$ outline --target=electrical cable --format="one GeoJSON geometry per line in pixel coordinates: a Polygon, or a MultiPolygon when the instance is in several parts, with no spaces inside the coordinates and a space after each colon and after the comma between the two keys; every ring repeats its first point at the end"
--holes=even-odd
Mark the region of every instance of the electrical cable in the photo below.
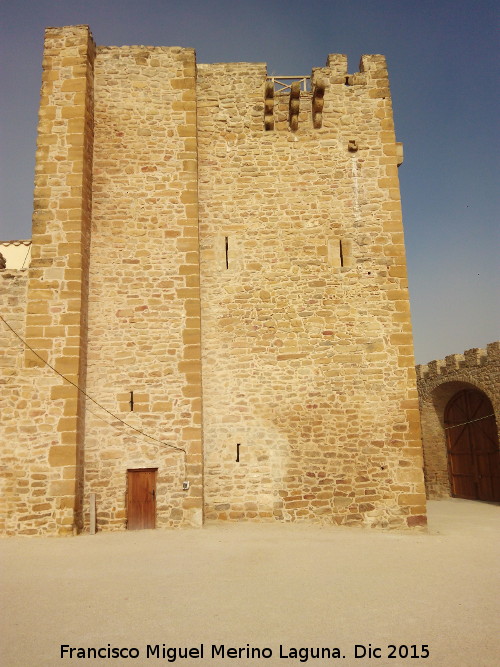
{"type": "Polygon", "coordinates": [[[472,423],[493,417],[495,416],[493,412],[492,414],[475,419],[461,423],[443,427],[445,431],[446,430],[454,428],[472,423]]]}
{"type": "Polygon", "coordinates": [[[31,246],[31,241],[27,246],[28,249],[25,257],[22,264],[21,269],[24,269],[26,261],[30,252],[31,246]]]}
{"type": "MultiPolygon", "coordinates": [[[[160,440],[129,424],[113,413],[106,408],[88,394],[75,383],[66,377],[58,371],[34,350],[13,328],[0,314],[0,318],[11,331],[23,344],[29,350],[47,366],[64,380],[76,388],[81,393],[101,409],[130,429],[160,444],[182,452],[186,457],[186,450],[182,448],[160,440]]],[[[104,422],[111,426],[114,425],[104,422]]]]}

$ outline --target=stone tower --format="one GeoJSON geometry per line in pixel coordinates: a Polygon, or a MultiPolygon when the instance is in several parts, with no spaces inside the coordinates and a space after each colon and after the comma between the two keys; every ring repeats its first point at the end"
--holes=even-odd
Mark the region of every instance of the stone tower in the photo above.
{"type": "Polygon", "coordinates": [[[403,158],[395,138],[387,73],[384,56],[362,56],[359,73],[348,74],[346,56],[332,55],[308,77],[270,78],[263,63],[196,64],[194,50],[175,47],[96,47],[86,25],[47,29],[37,157],[31,269],[4,275],[6,300],[15,288],[17,298],[5,312],[34,351],[12,354],[13,332],[1,331],[11,352],[4,368],[9,449],[6,457],[8,513],[6,533],[65,533],[89,526],[89,499],[95,494],[98,529],[122,529],[147,505],[155,526],[200,525],[206,519],[302,520],[387,527],[411,527],[425,524],[422,458],[397,167],[403,158]],[[137,490],[146,478],[142,500],[137,490]],[[72,383],[56,374],[40,357],[72,383]]]}

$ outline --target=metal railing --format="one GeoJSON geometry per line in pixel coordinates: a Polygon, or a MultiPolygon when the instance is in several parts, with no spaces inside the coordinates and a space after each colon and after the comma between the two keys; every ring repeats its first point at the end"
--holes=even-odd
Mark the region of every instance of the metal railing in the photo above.
{"type": "Polygon", "coordinates": [[[274,88],[274,92],[278,94],[281,93],[289,93],[291,89],[291,85],[295,82],[299,82],[301,92],[310,92],[310,76],[268,76],[267,80],[273,82],[274,88]]]}

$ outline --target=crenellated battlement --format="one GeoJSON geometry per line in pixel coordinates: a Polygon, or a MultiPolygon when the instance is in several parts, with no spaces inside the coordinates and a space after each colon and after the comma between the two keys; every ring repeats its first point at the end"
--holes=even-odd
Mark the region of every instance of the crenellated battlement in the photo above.
{"type": "Polygon", "coordinates": [[[427,364],[416,366],[416,374],[418,380],[426,380],[431,378],[440,376],[445,377],[452,372],[458,371],[462,369],[472,369],[496,362],[500,359],[500,342],[496,341],[487,345],[486,349],[478,348],[472,348],[461,354],[446,355],[445,359],[431,361],[427,364]]]}
{"type": "Polygon", "coordinates": [[[388,80],[388,76],[386,60],[385,56],[378,54],[362,55],[359,64],[359,68],[357,72],[350,74],[348,70],[348,62],[346,54],[329,54],[326,62],[326,66],[322,68],[312,68],[313,77],[319,70],[328,75],[332,83],[347,85],[364,85],[376,81],[388,80]]]}
{"type": "Polygon", "coordinates": [[[445,417],[447,408],[455,399],[459,400],[462,393],[467,397],[460,410],[462,425],[469,424],[473,427],[476,421],[480,424],[493,413],[497,424],[490,423],[488,427],[489,438],[492,443],[499,424],[500,404],[500,341],[489,343],[485,348],[470,348],[462,354],[451,354],[442,359],[416,366],[417,387],[418,391],[425,467],[426,490],[429,498],[439,498],[453,496],[484,499],[494,499],[497,493],[485,482],[481,482],[481,477],[475,478],[473,473],[469,472],[464,478],[469,480],[466,487],[462,487],[462,475],[458,481],[452,476],[448,452],[449,442],[445,417]],[[478,406],[488,405],[481,414],[477,414],[478,406]]]}
{"type": "Polygon", "coordinates": [[[311,76],[267,75],[264,93],[264,126],[266,131],[279,130],[289,130],[295,133],[299,128],[319,130],[323,127],[323,109],[327,100],[326,109],[333,117],[340,107],[348,109],[350,102],[358,102],[350,98],[351,87],[364,88],[369,98],[391,101],[385,57],[381,55],[362,55],[359,67],[359,71],[349,75],[347,57],[343,54],[328,54],[325,67],[312,68],[311,76]]]}

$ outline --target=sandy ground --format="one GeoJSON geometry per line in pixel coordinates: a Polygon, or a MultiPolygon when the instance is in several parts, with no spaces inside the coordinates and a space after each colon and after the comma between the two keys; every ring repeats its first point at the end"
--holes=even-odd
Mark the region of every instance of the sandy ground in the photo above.
{"type": "Polygon", "coordinates": [[[3,604],[0,663],[3,667],[55,665],[66,663],[133,665],[172,664],[172,652],[161,658],[163,648],[191,649],[191,657],[175,659],[175,665],[279,665],[286,667],[307,663],[314,665],[371,665],[500,666],[499,590],[500,541],[498,535],[500,506],[459,500],[429,502],[429,533],[414,534],[296,525],[255,524],[209,525],[202,530],[121,532],[62,539],[19,538],[0,540],[3,604]],[[119,658],[61,658],[61,646],[106,649],[137,649],[139,657],[119,658]],[[330,648],[333,658],[314,658],[305,649],[330,648]],[[404,655],[408,646],[408,658],[388,658],[390,644],[404,655]],[[212,655],[212,645],[226,650],[224,659],[212,655]],[[159,645],[160,657],[147,654],[147,646],[159,645]],[[261,649],[261,658],[247,656],[247,649],[261,649]],[[232,658],[230,648],[242,648],[241,657],[232,658]],[[335,658],[335,647],[343,657],[335,658]],[[197,656],[203,644],[203,658],[197,656]]]}

